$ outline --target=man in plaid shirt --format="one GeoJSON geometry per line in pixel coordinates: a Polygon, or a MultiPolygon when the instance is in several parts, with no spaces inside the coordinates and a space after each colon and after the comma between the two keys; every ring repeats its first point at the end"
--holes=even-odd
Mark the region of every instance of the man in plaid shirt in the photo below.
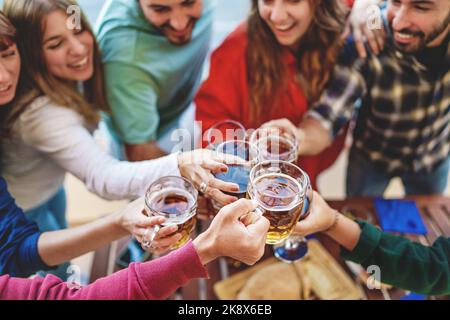
{"type": "Polygon", "coordinates": [[[442,193],[446,187],[449,168],[450,132],[450,0],[389,0],[383,15],[387,29],[386,47],[378,56],[372,55],[365,59],[358,59],[357,54],[346,48],[324,93],[297,130],[300,140],[300,154],[309,155],[321,152],[352,118],[356,105],[360,104],[353,135],[354,141],[350,154],[347,175],[347,195],[352,196],[381,196],[393,177],[401,177],[407,194],[423,194],[442,193]]]}

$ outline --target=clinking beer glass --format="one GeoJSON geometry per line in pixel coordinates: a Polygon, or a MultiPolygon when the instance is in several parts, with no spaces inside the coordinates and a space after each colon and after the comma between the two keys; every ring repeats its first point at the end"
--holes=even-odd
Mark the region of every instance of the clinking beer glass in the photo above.
{"type": "MultiPolygon", "coordinates": [[[[236,183],[239,187],[239,191],[235,193],[225,192],[226,194],[237,197],[238,199],[246,197],[250,171],[255,162],[252,156],[254,153],[252,146],[247,141],[239,140],[230,140],[222,143],[217,146],[216,150],[218,154],[227,154],[232,155],[243,160],[243,164],[228,164],[228,171],[225,173],[219,173],[215,174],[216,178],[226,182],[236,183]]],[[[222,207],[220,204],[213,200],[211,202],[216,214],[222,207]]]]}
{"type": "MultiPolygon", "coordinates": [[[[192,183],[182,177],[168,176],[155,181],[148,189],[145,196],[145,204],[146,210],[150,216],[163,216],[166,220],[162,226],[178,225],[178,229],[175,233],[181,233],[182,238],[169,248],[172,250],[178,249],[188,242],[190,235],[195,228],[197,217],[196,217],[198,193],[192,183]]],[[[151,244],[155,237],[161,226],[155,226],[149,237],[144,237],[143,245],[146,247],[151,247],[151,244]]]]}
{"type": "Polygon", "coordinates": [[[277,160],[269,160],[258,164],[251,170],[250,177],[250,182],[248,188],[248,196],[252,199],[257,201],[259,205],[257,211],[269,220],[270,224],[266,243],[274,245],[275,252],[275,256],[281,260],[288,262],[292,262],[300,259],[306,254],[307,250],[306,239],[291,236],[296,224],[299,220],[303,219],[309,214],[312,192],[308,175],[302,170],[294,164],[285,161],[277,160]]]}
{"type": "Polygon", "coordinates": [[[256,153],[254,156],[259,162],[270,160],[280,160],[293,163],[298,159],[298,142],[293,132],[281,128],[273,127],[264,127],[256,130],[251,134],[249,142],[253,146],[256,153]]]}

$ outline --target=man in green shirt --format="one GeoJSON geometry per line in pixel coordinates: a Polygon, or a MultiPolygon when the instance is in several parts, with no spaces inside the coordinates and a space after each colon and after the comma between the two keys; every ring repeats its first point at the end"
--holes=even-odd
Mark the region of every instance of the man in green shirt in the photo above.
{"type": "Polygon", "coordinates": [[[415,292],[430,295],[450,295],[450,239],[442,237],[438,238],[432,246],[428,247],[421,244],[412,242],[405,238],[383,232],[374,226],[364,222],[356,222],[344,216],[335,210],[331,209],[318,193],[314,193],[311,212],[309,216],[297,224],[294,233],[305,236],[317,232],[323,232],[333,239],[342,246],[341,256],[345,259],[353,261],[367,267],[375,265],[381,269],[381,282],[415,292]]]}
{"type": "Polygon", "coordinates": [[[108,123],[114,137],[124,146],[128,160],[135,161],[157,158],[173,151],[175,146],[180,145],[175,129],[182,128],[184,135],[183,148],[192,147],[194,124],[194,113],[193,98],[200,84],[205,59],[209,50],[212,31],[212,22],[213,0],[108,0],[101,12],[96,29],[98,41],[102,51],[107,95],[112,111],[112,121],[108,123]]]}

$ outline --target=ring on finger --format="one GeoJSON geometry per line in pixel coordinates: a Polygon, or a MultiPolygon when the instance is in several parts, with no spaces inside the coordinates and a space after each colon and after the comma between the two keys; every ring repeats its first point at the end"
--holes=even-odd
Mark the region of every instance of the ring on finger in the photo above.
{"type": "Polygon", "coordinates": [[[203,181],[200,185],[199,190],[201,192],[204,194],[206,194],[208,188],[208,184],[204,182],[203,181]]]}

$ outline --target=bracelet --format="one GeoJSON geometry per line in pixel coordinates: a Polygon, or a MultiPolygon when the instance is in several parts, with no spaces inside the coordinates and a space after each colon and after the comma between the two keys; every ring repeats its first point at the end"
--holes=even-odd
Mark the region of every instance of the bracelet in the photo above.
{"type": "Polygon", "coordinates": [[[339,220],[340,214],[338,211],[334,210],[334,214],[335,214],[334,220],[330,227],[323,231],[325,233],[327,233],[331,231],[336,228],[337,225],[339,220]]]}

